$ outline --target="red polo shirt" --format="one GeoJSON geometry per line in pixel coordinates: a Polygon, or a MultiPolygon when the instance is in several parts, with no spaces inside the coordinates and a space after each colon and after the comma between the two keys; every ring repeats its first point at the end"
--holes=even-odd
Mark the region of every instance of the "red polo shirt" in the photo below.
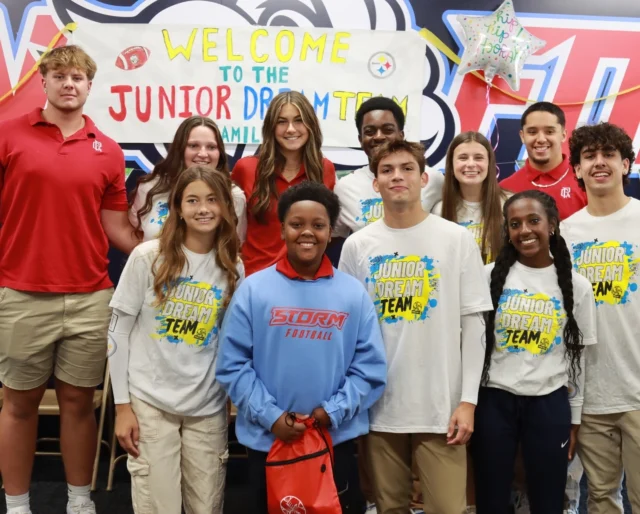
{"type": "MultiPolygon", "coordinates": [[[[253,193],[256,181],[256,175],[258,160],[256,156],[241,158],[234,166],[231,177],[234,182],[244,191],[247,201],[247,231],[246,240],[242,248],[242,253],[246,277],[273,264],[284,244],[281,238],[281,228],[277,213],[277,200],[273,199],[265,217],[266,223],[259,223],[250,211],[252,203],[250,199],[253,193]]],[[[276,187],[279,196],[287,189],[307,179],[303,165],[297,175],[288,183],[278,171],[275,175],[276,187]]],[[[335,166],[328,160],[323,158],[323,182],[329,189],[333,190],[336,180],[335,166]]]]}
{"type": "Polygon", "coordinates": [[[504,189],[515,193],[523,191],[536,189],[553,197],[557,204],[561,220],[565,219],[584,207],[587,203],[586,193],[580,188],[567,156],[563,155],[563,160],[560,165],[546,173],[532,167],[528,159],[522,168],[504,180],[500,181],[499,185],[504,189]]]}
{"type": "MultiPolygon", "coordinates": [[[[296,271],[292,266],[285,251],[278,258],[276,265],[276,270],[290,279],[299,279],[304,280],[296,271]]],[[[320,278],[332,278],[334,274],[333,267],[329,259],[326,255],[323,255],[320,265],[313,278],[314,281],[320,278]]]]}
{"type": "Polygon", "coordinates": [[[100,210],[127,210],[123,153],[118,144],[99,131],[91,120],[85,116],[85,126],[65,140],[57,126],[44,121],[38,108],[29,113],[14,119],[0,122],[0,178],[0,286],[22,291],[60,293],[92,292],[111,287],[107,271],[109,243],[101,224],[100,210]]]}

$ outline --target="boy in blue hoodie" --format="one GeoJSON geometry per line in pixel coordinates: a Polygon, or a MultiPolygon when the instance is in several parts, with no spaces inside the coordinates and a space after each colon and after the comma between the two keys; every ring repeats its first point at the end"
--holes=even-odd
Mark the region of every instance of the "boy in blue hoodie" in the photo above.
{"type": "Polygon", "coordinates": [[[335,194],[319,183],[305,182],[284,192],[277,206],[286,248],[276,264],[247,278],[236,292],[226,314],[222,329],[220,353],[217,364],[217,378],[238,409],[236,432],[239,442],[248,448],[249,485],[255,500],[253,512],[267,513],[265,466],[267,454],[276,438],[291,442],[303,436],[305,424],[287,422],[287,413],[295,413],[299,420],[311,416],[328,428],[333,441],[335,458],[334,477],[339,495],[343,510],[356,513],[363,504],[357,493],[357,484],[348,483],[355,470],[355,438],[369,432],[369,409],[380,397],[386,383],[386,359],[375,307],[363,286],[354,278],[333,268],[324,253],[339,213],[339,202],[335,194]]]}

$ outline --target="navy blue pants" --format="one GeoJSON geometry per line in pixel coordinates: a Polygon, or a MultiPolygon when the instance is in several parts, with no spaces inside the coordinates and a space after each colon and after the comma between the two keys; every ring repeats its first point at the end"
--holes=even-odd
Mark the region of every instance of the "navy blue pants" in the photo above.
{"type": "Polygon", "coordinates": [[[563,387],[547,395],[538,397],[520,396],[495,388],[481,387],[475,415],[475,429],[471,442],[471,450],[475,475],[477,514],[509,514],[516,453],[520,444],[522,450],[528,496],[532,514],[562,514],[564,506],[564,494],[566,484],[571,417],[567,388],[563,387]]]}

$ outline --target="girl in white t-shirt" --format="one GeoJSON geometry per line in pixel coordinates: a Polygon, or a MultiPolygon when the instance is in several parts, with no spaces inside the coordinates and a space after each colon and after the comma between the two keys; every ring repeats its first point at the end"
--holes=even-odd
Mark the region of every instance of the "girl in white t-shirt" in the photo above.
{"type": "Polygon", "coordinates": [[[457,135],[450,144],[447,152],[445,166],[445,179],[443,189],[443,199],[434,206],[432,213],[464,226],[472,232],[480,248],[484,263],[491,263],[502,247],[501,231],[503,222],[502,207],[508,196],[498,185],[496,173],[497,169],[495,155],[489,141],[479,132],[469,131],[457,135]]]}
{"type": "Polygon", "coordinates": [[[475,430],[471,446],[475,470],[477,514],[505,514],[510,511],[510,498],[517,448],[521,445],[531,514],[563,513],[568,461],[573,458],[583,401],[584,346],[595,343],[595,304],[590,281],[573,271],[569,250],[559,231],[559,214],[554,198],[536,190],[520,192],[508,199],[504,205],[505,239],[494,264],[487,266],[494,310],[486,315],[486,350],[481,389],[475,414],[475,430]]]}
{"type": "MultiPolygon", "coordinates": [[[[154,168],[152,172],[140,178],[132,195],[133,200],[129,212],[129,218],[132,225],[141,232],[144,242],[156,238],[159,234],[167,218],[169,209],[168,202],[170,191],[182,171],[194,165],[203,165],[211,167],[229,175],[228,163],[224,145],[218,126],[210,118],[202,116],[192,116],[181,123],[176,132],[167,154],[154,168]]],[[[234,184],[232,190],[234,209],[237,219],[237,232],[242,244],[246,234],[246,200],[243,191],[234,184]]]]}
{"type": "Polygon", "coordinates": [[[109,360],[116,410],[116,434],[120,444],[128,454],[128,468],[131,474],[133,507],[136,514],[180,514],[183,506],[187,514],[222,514],[227,457],[227,397],[215,378],[219,326],[225,309],[244,274],[240,260],[230,179],[227,174],[204,166],[192,166],[179,175],[170,194],[168,217],[159,238],[141,244],[131,253],[111,302],[113,315],[109,331],[109,360]]]}

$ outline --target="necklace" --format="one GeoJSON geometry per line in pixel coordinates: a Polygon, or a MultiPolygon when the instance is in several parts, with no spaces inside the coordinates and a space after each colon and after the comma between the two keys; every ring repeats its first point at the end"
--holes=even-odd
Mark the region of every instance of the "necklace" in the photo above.
{"type": "Polygon", "coordinates": [[[568,167],[564,173],[558,180],[551,184],[544,185],[536,183],[535,181],[531,180],[532,185],[533,185],[539,188],[548,188],[556,185],[562,181],[566,176],[568,173],[570,169],[570,167],[568,167]]]}
{"type": "Polygon", "coordinates": [[[462,208],[467,210],[471,215],[474,215],[479,212],[480,209],[482,205],[481,202],[471,202],[463,199],[462,202],[462,208]]]}

